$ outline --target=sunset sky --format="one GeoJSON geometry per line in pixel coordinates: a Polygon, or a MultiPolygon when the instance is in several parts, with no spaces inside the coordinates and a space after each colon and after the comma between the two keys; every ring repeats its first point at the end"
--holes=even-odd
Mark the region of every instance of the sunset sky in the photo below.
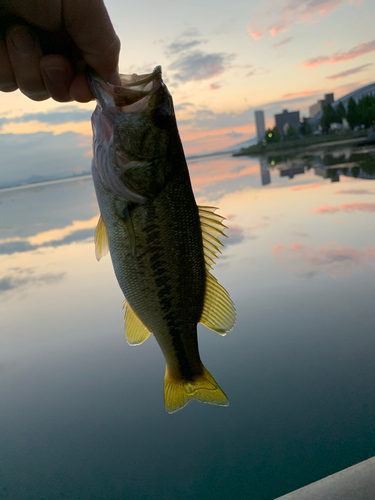
{"type": "MultiPolygon", "coordinates": [[[[322,97],[324,93],[334,92],[336,99],[355,89],[375,81],[375,37],[373,27],[375,15],[375,2],[368,0],[271,0],[265,1],[233,0],[229,2],[214,0],[179,2],[168,0],[153,2],[148,0],[127,3],[117,0],[107,0],[106,5],[122,44],[120,71],[124,73],[142,73],[150,71],[158,64],[162,65],[164,78],[173,96],[181,135],[187,155],[222,149],[255,136],[254,109],[265,109],[267,126],[273,126],[273,116],[283,109],[300,110],[302,116],[308,116],[308,107],[322,97]]],[[[78,145],[82,157],[81,168],[85,169],[89,161],[91,134],[89,119],[94,103],[84,105],[74,103],[60,104],[53,101],[32,102],[17,91],[10,94],[0,93],[0,144],[6,157],[11,160],[15,146],[16,136],[39,151],[44,146],[46,155],[58,148],[65,152],[68,144],[78,145]]],[[[0,158],[0,173],[4,165],[0,158]]]]}

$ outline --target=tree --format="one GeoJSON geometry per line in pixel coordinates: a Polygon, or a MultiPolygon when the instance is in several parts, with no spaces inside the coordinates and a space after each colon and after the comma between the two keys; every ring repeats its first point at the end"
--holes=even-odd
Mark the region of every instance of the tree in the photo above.
{"type": "Polygon", "coordinates": [[[359,125],[359,120],[358,107],[356,101],[351,97],[348,102],[347,115],[346,117],[350,127],[353,129],[358,125],[359,125]]]}
{"type": "Polygon", "coordinates": [[[342,119],[345,118],[346,118],[346,111],[344,106],[342,102],[340,101],[336,109],[336,115],[337,119],[339,119],[338,123],[342,123],[342,119]]]}
{"type": "Polygon", "coordinates": [[[288,138],[294,138],[298,136],[298,131],[295,127],[291,126],[289,126],[287,131],[286,136],[288,138]]]}
{"type": "Polygon", "coordinates": [[[267,129],[265,137],[267,143],[272,143],[279,142],[280,140],[280,134],[276,126],[272,130],[271,129],[267,129]]]}
{"type": "Polygon", "coordinates": [[[310,123],[309,123],[307,118],[304,117],[299,129],[300,134],[301,134],[304,136],[310,135],[312,133],[312,129],[310,123]]]}
{"type": "Polygon", "coordinates": [[[335,123],[336,121],[336,114],[330,103],[328,103],[328,104],[324,106],[323,113],[323,115],[321,119],[321,125],[324,133],[328,133],[331,123],[335,123]]]}

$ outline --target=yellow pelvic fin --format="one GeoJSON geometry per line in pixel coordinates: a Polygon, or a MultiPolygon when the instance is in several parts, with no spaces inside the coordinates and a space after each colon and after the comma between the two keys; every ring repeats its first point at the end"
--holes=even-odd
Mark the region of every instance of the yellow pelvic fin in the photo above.
{"type": "Polygon", "coordinates": [[[229,403],[227,397],[207,370],[202,366],[203,370],[203,374],[198,377],[193,381],[187,381],[180,378],[171,377],[167,366],[164,381],[164,399],[165,407],[168,413],[173,413],[181,409],[193,399],[205,403],[228,407],[229,403]]]}
{"type": "Polygon", "coordinates": [[[108,239],[106,227],[103,219],[101,215],[100,215],[95,232],[94,240],[95,244],[95,252],[97,260],[100,261],[100,259],[108,253],[109,249],[108,239]]]}
{"type": "Polygon", "coordinates": [[[228,293],[218,282],[214,276],[212,276],[210,272],[206,271],[206,287],[203,310],[200,320],[202,324],[221,335],[223,335],[232,330],[236,321],[236,313],[234,305],[228,293]]]}
{"type": "Polygon", "coordinates": [[[125,332],[127,341],[131,346],[142,344],[149,336],[151,332],[148,329],[142,322],[128,303],[124,301],[123,309],[125,309],[125,332]]]}

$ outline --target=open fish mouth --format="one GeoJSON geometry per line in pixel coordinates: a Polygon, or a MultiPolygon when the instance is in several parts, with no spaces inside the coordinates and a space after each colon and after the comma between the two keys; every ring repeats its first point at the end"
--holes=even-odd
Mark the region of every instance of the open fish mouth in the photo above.
{"type": "Polygon", "coordinates": [[[96,100],[101,106],[103,111],[107,116],[112,114],[116,111],[130,112],[140,112],[146,110],[148,103],[148,98],[158,90],[163,83],[162,78],[162,70],[161,66],[157,66],[151,73],[139,75],[135,74],[127,75],[120,74],[121,85],[116,86],[106,82],[91,68],[87,71],[87,75],[91,90],[96,100]]]}

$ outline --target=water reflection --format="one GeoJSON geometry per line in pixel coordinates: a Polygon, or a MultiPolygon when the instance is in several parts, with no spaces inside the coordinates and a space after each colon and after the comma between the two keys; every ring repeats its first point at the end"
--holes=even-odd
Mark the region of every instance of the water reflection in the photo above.
{"type": "Polygon", "coordinates": [[[278,170],[280,177],[287,177],[292,180],[296,175],[305,174],[308,170],[312,169],[317,176],[336,182],[340,182],[340,175],[351,177],[367,179],[375,179],[375,148],[361,148],[361,150],[347,147],[328,152],[325,150],[319,151],[312,154],[299,153],[295,155],[277,155],[259,158],[260,166],[261,183],[263,186],[271,183],[270,170],[278,170]]]}
{"type": "Polygon", "coordinates": [[[121,294],[109,259],[95,260],[93,237],[98,211],[91,179],[0,193],[0,375],[0,459],[3,465],[0,498],[54,499],[59,496],[72,500],[156,498],[203,499],[242,498],[269,500],[367,458],[375,454],[375,374],[373,364],[375,349],[373,302],[375,266],[375,190],[372,180],[346,176],[342,162],[342,150],[328,152],[341,161],[324,169],[338,168],[339,185],[304,165],[304,173],[281,177],[278,165],[260,164],[257,159],[222,157],[194,161],[190,165],[193,187],[200,205],[219,206],[231,234],[216,267],[214,276],[230,291],[238,312],[238,326],[223,339],[201,326],[198,331],[201,356],[231,400],[226,412],[207,405],[192,404],[172,417],[165,413],[162,397],[163,358],[154,338],[133,350],[125,341],[121,294]]]}

